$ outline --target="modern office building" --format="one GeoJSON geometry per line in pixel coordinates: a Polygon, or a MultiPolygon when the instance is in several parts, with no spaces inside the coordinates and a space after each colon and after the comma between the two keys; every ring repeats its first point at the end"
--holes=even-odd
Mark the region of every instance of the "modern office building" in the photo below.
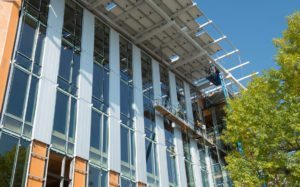
{"type": "Polygon", "coordinates": [[[91,187],[117,186],[126,187],[136,186],[183,187],[197,187],[230,186],[230,181],[224,168],[226,148],[222,143],[219,136],[224,126],[223,120],[226,97],[232,97],[237,89],[242,86],[218,61],[232,53],[217,57],[213,55],[223,50],[218,43],[227,37],[213,38],[203,29],[212,22],[198,22],[204,15],[192,0],[21,0],[1,0],[0,6],[0,186],[56,187],[60,186],[91,187]]]}

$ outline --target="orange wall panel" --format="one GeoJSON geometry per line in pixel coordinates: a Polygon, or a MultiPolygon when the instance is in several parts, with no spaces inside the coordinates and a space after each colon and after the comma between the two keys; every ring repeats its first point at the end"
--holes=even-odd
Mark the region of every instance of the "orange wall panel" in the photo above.
{"type": "Polygon", "coordinates": [[[109,170],[109,187],[119,187],[119,173],[116,172],[111,170],[110,172],[109,170]]]}
{"type": "Polygon", "coordinates": [[[143,182],[138,182],[138,187],[146,187],[146,184],[142,183],[143,182]]]}
{"type": "Polygon", "coordinates": [[[74,180],[73,184],[75,184],[72,186],[77,187],[82,187],[86,186],[86,181],[87,165],[87,161],[78,157],[76,157],[75,160],[75,165],[74,180]]]}
{"type": "Polygon", "coordinates": [[[45,166],[47,154],[47,149],[48,149],[46,144],[39,142],[34,140],[33,142],[32,149],[32,153],[30,157],[29,174],[27,185],[29,187],[42,187],[43,185],[43,180],[45,173],[45,166]]]}
{"type": "Polygon", "coordinates": [[[2,110],[5,92],[9,74],[10,60],[11,60],[16,34],[18,24],[19,16],[19,11],[21,3],[21,0],[17,0],[7,1],[0,0],[0,113],[2,110]]]}

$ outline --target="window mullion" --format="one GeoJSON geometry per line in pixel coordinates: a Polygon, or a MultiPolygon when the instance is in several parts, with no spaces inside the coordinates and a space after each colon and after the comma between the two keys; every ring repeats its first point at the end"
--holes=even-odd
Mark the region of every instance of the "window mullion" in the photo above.
{"type": "Polygon", "coordinates": [[[10,187],[13,187],[14,180],[16,168],[17,167],[17,163],[19,151],[20,144],[21,146],[20,138],[19,138],[16,148],[15,156],[14,157],[13,168],[11,172],[12,172],[10,184],[10,187]]]}
{"type": "Polygon", "coordinates": [[[69,129],[71,118],[70,114],[71,112],[72,101],[71,99],[73,98],[68,95],[66,96],[68,96],[67,113],[67,118],[65,126],[65,144],[66,142],[65,147],[65,152],[69,151],[68,150],[69,134],[69,129]]]}

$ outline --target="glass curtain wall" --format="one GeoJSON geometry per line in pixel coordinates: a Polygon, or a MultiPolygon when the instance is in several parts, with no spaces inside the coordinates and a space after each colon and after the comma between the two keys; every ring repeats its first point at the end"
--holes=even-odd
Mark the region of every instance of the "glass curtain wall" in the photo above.
{"type": "Polygon", "coordinates": [[[184,83],[180,78],[176,77],[176,90],[177,94],[178,106],[174,106],[177,108],[177,115],[181,118],[185,120],[187,119],[186,114],[186,105],[185,96],[184,87],[184,83]]]}
{"type": "Polygon", "coordinates": [[[28,164],[28,160],[30,149],[30,142],[25,140],[0,131],[0,186],[2,187],[11,186],[18,187],[25,186],[26,174],[28,164]]]}
{"type": "Polygon", "coordinates": [[[32,133],[32,128],[35,111],[38,86],[41,70],[42,61],[41,61],[46,33],[48,14],[48,10],[49,0],[27,0],[23,2],[23,7],[21,10],[21,15],[19,27],[19,34],[17,42],[15,46],[14,61],[12,64],[12,74],[9,87],[7,94],[7,99],[3,114],[2,123],[3,127],[13,132],[30,138],[32,133]]]}
{"type": "Polygon", "coordinates": [[[201,144],[198,143],[197,146],[198,146],[199,156],[200,165],[201,169],[201,173],[202,183],[203,187],[209,187],[208,174],[206,160],[206,154],[205,145],[201,144]]]}
{"type": "MultiPolygon", "coordinates": [[[[176,152],[175,154],[174,135],[174,131],[172,126],[172,122],[165,118],[164,118],[165,138],[165,143],[167,147],[167,161],[168,171],[169,181],[169,185],[173,187],[178,186],[177,179],[177,175],[175,158],[176,152]]],[[[171,104],[170,97],[169,76],[168,69],[162,66],[160,66],[160,81],[161,93],[162,103],[164,107],[168,108],[171,104]]]]}
{"type": "Polygon", "coordinates": [[[164,119],[165,137],[165,141],[167,148],[167,162],[169,181],[169,185],[170,187],[174,187],[178,186],[177,179],[176,162],[175,158],[176,154],[175,153],[174,134],[174,130],[172,126],[172,122],[166,119],[164,119]]]}
{"type": "Polygon", "coordinates": [[[144,118],[144,125],[146,137],[145,141],[146,155],[147,180],[147,183],[152,186],[158,186],[159,184],[158,170],[157,159],[156,133],[155,132],[156,125],[155,120],[155,110],[153,106],[153,100],[154,96],[153,91],[152,66],[151,62],[151,58],[144,53],[143,52],[141,58],[142,66],[142,80],[143,96],[144,118]]]}
{"type": "MultiPolygon", "coordinates": [[[[108,140],[108,118],[107,113],[109,98],[109,28],[103,23],[96,19],[95,22],[94,52],[93,74],[92,97],[92,106],[91,123],[90,146],[90,157],[91,163],[104,168],[107,170],[107,162],[108,140]]],[[[96,173],[101,173],[105,172],[100,169],[100,170],[95,166],[92,171],[94,175],[99,175],[96,173]]],[[[100,184],[103,182],[95,181],[94,180],[93,184],[100,184]]]]}
{"type": "Polygon", "coordinates": [[[121,123],[121,143],[120,141],[121,147],[121,180],[122,186],[126,186],[127,182],[132,183],[129,181],[135,181],[135,151],[134,128],[133,120],[134,116],[134,111],[132,106],[134,101],[133,96],[133,86],[132,53],[132,44],[120,36],[120,73],[121,77],[120,82],[120,101],[121,123]]]}
{"type": "Polygon", "coordinates": [[[107,187],[108,185],[108,173],[107,171],[102,169],[98,167],[92,166],[94,165],[89,165],[88,182],[88,187],[107,187]]]}
{"type": "Polygon", "coordinates": [[[198,101],[200,97],[200,96],[197,90],[196,89],[196,88],[191,87],[190,91],[191,95],[192,110],[193,116],[194,124],[197,130],[202,130],[201,126],[203,122],[202,117],[202,112],[199,106],[198,101]]]}
{"type": "Polygon", "coordinates": [[[62,35],[62,41],[60,59],[59,66],[58,81],[58,85],[56,99],[56,103],[52,136],[52,141],[53,147],[61,151],[72,155],[74,150],[75,133],[76,125],[77,101],[78,79],[80,64],[81,43],[82,27],[82,21],[83,11],[81,7],[74,2],[70,0],[66,0],[65,7],[63,28],[62,35]]]}
{"type": "Polygon", "coordinates": [[[169,108],[171,104],[170,95],[169,80],[168,69],[162,66],[160,66],[160,79],[161,95],[161,103],[164,107],[169,108]]]}
{"type": "Polygon", "coordinates": [[[214,182],[216,186],[223,186],[223,179],[222,170],[221,166],[219,162],[217,149],[215,147],[211,147],[209,150],[209,152],[211,160],[211,164],[213,175],[214,182]]]}
{"type": "Polygon", "coordinates": [[[189,187],[193,187],[195,186],[193,170],[193,165],[191,156],[190,147],[190,141],[189,137],[187,133],[182,133],[183,147],[184,154],[185,160],[186,175],[187,179],[187,186],[189,187]]]}

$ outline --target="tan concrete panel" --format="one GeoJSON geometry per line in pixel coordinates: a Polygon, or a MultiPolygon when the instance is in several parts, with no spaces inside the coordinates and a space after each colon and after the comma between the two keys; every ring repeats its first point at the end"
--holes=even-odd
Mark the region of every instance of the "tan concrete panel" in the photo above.
{"type": "Polygon", "coordinates": [[[146,184],[142,183],[143,182],[138,182],[138,187],[146,187],[146,184]]]}
{"type": "Polygon", "coordinates": [[[114,171],[110,170],[109,173],[109,187],[119,187],[119,180],[120,182],[119,177],[120,176],[119,173],[118,173],[114,171]]]}
{"type": "Polygon", "coordinates": [[[27,185],[29,187],[42,187],[43,185],[43,180],[45,173],[44,174],[45,169],[45,165],[47,154],[47,144],[33,140],[32,151],[30,158],[29,173],[27,185]]]}
{"type": "Polygon", "coordinates": [[[0,113],[2,110],[4,99],[5,92],[8,79],[10,62],[12,55],[16,33],[19,17],[19,12],[21,1],[22,0],[3,1],[1,0],[0,3],[0,113]]]}
{"type": "Polygon", "coordinates": [[[81,158],[77,157],[75,159],[75,164],[74,181],[73,186],[76,187],[82,187],[86,186],[86,180],[87,176],[86,178],[87,168],[87,161],[81,158]]]}

